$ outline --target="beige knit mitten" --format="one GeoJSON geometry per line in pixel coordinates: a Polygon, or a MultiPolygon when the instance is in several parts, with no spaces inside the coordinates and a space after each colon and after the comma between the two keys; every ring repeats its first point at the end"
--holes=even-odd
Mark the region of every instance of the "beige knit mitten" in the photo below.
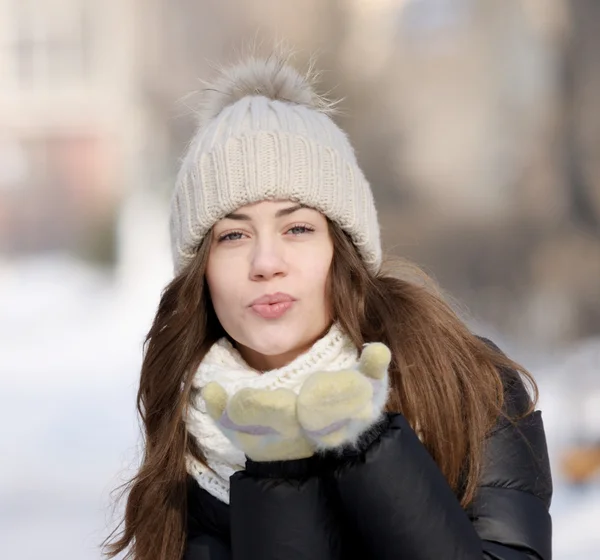
{"type": "Polygon", "coordinates": [[[304,436],[296,414],[297,395],[291,390],[280,388],[274,390],[246,388],[239,390],[230,399],[222,386],[215,382],[211,382],[204,387],[202,394],[207,406],[208,413],[228,439],[254,461],[271,461],[307,458],[314,454],[314,448],[304,436]]]}
{"type": "Polygon", "coordinates": [[[297,403],[297,415],[305,435],[318,451],[356,443],[361,434],[378,421],[382,416],[388,397],[388,368],[391,361],[391,351],[382,343],[365,344],[357,369],[318,372],[309,377],[301,388],[297,403]]]}

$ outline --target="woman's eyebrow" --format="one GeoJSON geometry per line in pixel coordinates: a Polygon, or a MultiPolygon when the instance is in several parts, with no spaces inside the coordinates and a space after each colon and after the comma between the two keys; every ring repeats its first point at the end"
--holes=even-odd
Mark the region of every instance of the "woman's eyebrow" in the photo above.
{"type": "Polygon", "coordinates": [[[290,207],[278,210],[275,215],[275,217],[280,217],[289,215],[298,210],[304,208],[306,208],[306,206],[302,204],[297,204],[297,205],[290,207]]]}
{"type": "MultiPolygon", "coordinates": [[[[297,205],[286,208],[281,209],[276,212],[275,217],[277,218],[289,215],[298,210],[308,206],[301,204],[297,204],[297,205]]],[[[227,215],[226,214],[225,219],[229,219],[241,221],[248,221],[252,219],[249,215],[241,213],[231,213],[227,215]]]]}

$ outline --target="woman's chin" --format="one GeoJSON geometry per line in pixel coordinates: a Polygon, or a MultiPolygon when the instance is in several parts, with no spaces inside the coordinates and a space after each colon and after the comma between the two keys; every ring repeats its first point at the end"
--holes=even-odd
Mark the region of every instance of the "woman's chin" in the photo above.
{"type": "Polygon", "coordinates": [[[294,333],[280,332],[262,333],[253,333],[238,348],[241,354],[251,366],[264,371],[271,369],[277,369],[286,365],[308,349],[314,343],[314,339],[301,339],[294,333]]]}
{"type": "Polygon", "coordinates": [[[306,348],[306,343],[293,337],[278,336],[278,337],[273,336],[253,343],[249,347],[253,352],[269,357],[274,357],[296,353],[299,354],[306,348]]]}

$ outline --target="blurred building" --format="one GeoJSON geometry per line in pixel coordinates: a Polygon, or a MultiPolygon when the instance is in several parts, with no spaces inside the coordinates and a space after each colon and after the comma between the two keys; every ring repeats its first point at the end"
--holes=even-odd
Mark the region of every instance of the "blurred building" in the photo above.
{"type": "MultiPolygon", "coordinates": [[[[0,35],[3,39],[0,49],[0,65],[4,70],[0,90],[0,250],[10,254],[58,249],[109,253],[114,209],[126,189],[138,181],[140,158],[147,121],[146,109],[140,98],[140,85],[144,56],[143,25],[150,15],[146,10],[140,19],[139,1],[133,0],[102,2],[94,0],[0,0],[0,35]]],[[[160,144],[159,129],[152,132],[153,142],[160,144]]]]}

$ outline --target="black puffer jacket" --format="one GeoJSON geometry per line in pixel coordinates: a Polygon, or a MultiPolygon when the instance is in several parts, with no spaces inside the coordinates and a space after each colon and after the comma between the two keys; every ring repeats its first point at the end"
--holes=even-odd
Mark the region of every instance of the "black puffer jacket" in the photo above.
{"type": "MultiPolygon", "coordinates": [[[[224,504],[199,487],[193,479],[189,480],[188,542],[184,560],[480,560],[551,560],[551,520],[548,512],[552,488],[545,436],[540,412],[535,412],[514,424],[502,418],[488,438],[483,472],[476,498],[465,512],[424,446],[401,414],[388,414],[382,422],[362,438],[358,451],[347,451],[341,456],[316,456],[305,460],[259,463],[247,460],[246,469],[231,476],[230,506],[224,504]]],[[[505,373],[506,412],[512,416],[528,408],[529,398],[519,376],[505,373]]]]}

